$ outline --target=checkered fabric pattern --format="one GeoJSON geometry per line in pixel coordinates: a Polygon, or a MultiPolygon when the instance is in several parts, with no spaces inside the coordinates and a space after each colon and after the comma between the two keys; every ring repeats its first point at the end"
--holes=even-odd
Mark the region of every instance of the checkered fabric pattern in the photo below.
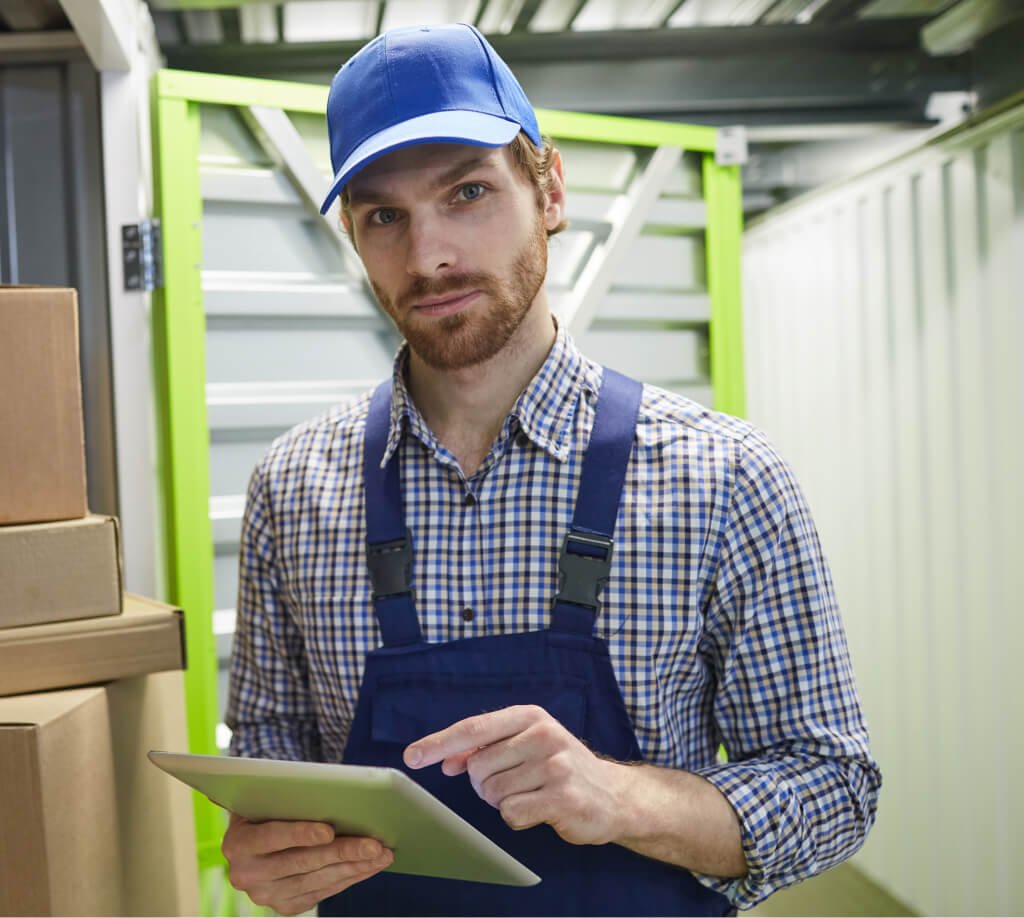
{"type": "MultiPolygon", "coordinates": [[[[872,757],[829,573],[806,503],[790,472],[763,434],[744,421],[714,412],[678,395],[645,385],[616,531],[611,575],[598,621],[646,762],[701,773],[724,793],[739,814],[749,874],[740,880],[698,877],[742,907],[842,860],[860,845],[874,819],[881,774],[872,757]],[[728,752],[728,764],[715,757],[721,743],[728,752]]],[[[364,552],[363,438],[370,394],[287,432],[274,442],[251,479],[242,536],[238,609],[227,718],[235,755],[341,762],[367,652],[380,646],[364,552]]],[[[413,583],[424,639],[432,642],[545,628],[556,589],[558,551],[571,519],[602,370],[581,355],[562,329],[543,367],[515,404],[481,467],[467,480],[454,457],[433,435],[411,401],[403,380],[408,351],[401,350],[395,364],[390,433],[385,462],[400,452],[407,521],[414,545],[413,583]]]]}

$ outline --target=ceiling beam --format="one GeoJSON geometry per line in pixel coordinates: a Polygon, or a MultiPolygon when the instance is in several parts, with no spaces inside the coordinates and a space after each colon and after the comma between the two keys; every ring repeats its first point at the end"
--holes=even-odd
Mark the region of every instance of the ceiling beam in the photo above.
{"type": "Polygon", "coordinates": [[[921,31],[921,40],[925,49],[932,55],[947,55],[964,53],[973,47],[979,40],[1014,21],[1024,20],[1024,4],[1019,0],[963,0],[925,25],[921,31]]]}
{"type": "MultiPolygon", "coordinates": [[[[933,58],[919,48],[920,21],[873,25],[692,28],[661,32],[562,33],[494,37],[494,45],[513,69],[536,107],[709,123],[771,123],[797,114],[812,121],[926,121],[925,108],[931,93],[969,90],[971,77],[969,57],[933,58]]],[[[266,76],[330,80],[330,76],[363,43],[347,42],[276,46],[220,46],[215,49],[170,47],[165,50],[171,67],[266,76]]]]}
{"type": "Polygon", "coordinates": [[[0,32],[0,58],[6,64],[33,63],[40,60],[61,60],[72,57],[81,57],[84,53],[81,41],[72,29],[60,30],[20,32],[0,32]]]}
{"type": "Polygon", "coordinates": [[[64,12],[81,41],[97,71],[127,71],[131,69],[131,61],[137,38],[137,25],[134,8],[114,0],[59,0],[64,12]]]}
{"type": "MultiPolygon", "coordinates": [[[[714,58],[726,55],[801,53],[811,48],[831,52],[874,51],[920,52],[920,29],[928,21],[924,16],[905,19],[878,21],[863,20],[826,26],[817,23],[740,26],[699,26],[675,29],[627,29],[611,31],[571,31],[548,33],[488,34],[488,40],[510,66],[529,62],[608,60],[635,61],[651,58],[714,58]]],[[[356,40],[297,43],[269,48],[224,45],[216,54],[230,63],[216,70],[230,71],[235,60],[251,69],[252,61],[273,58],[290,58],[288,68],[295,69],[306,58],[314,62],[308,69],[317,69],[325,58],[344,61],[365,45],[365,39],[356,40]]]]}
{"type": "Polygon", "coordinates": [[[873,0],[825,0],[812,12],[811,21],[815,23],[831,24],[855,18],[873,0]]]}
{"type": "Polygon", "coordinates": [[[513,25],[512,31],[526,31],[540,7],[541,0],[525,0],[517,15],[513,25]]]}
{"type": "Polygon", "coordinates": [[[5,24],[11,31],[44,31],[58,28],[66,23],[59,4],[53,0],[3,0],[0,4],[0,23],[5,24]]]}

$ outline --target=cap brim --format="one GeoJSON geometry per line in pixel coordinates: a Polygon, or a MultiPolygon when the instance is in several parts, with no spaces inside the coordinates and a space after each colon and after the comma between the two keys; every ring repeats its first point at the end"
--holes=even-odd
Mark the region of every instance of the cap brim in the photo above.
{"type": "Polygon", "coordinates": [[[380,156],[411,145],[435,142],[461,143],[473,145],[498,147],[510,143],[521,129],[519,123],[484,113],[463,111],[443,111],[417,117],[393,126],[376,134],[359,146],[346,160],[336,174],[331,187],[320,209],[320,214],[325,214],[344,185],[352,175],[380,156]]]}

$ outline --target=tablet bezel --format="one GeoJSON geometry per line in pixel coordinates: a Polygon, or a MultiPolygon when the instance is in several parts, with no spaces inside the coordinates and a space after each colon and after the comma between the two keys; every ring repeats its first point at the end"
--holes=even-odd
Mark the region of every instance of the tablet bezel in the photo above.
{"type": "Polygon", "coordinates": [[[329,822],[339,834],[375,837],[394,851],[394,860],[387,871],[516,886],[530,886],[540,882],[539,877],[401,771],[392,768],[192,754],[151,750],[147,756],[156,766],[209,797],[220,806],[253,821],[284,820],[329,822]]]}

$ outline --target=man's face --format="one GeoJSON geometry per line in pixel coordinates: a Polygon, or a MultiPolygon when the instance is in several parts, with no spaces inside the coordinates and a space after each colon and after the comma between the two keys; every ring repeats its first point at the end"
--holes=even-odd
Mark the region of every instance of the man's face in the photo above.
{"type": "Polygon", "coordinates": [[[387,155],[365,167],[349,184],[352,234],[378,300],[419,358],[435,369],[454,370],[476,365],[494,356],[508,343],[539,296],[547,268],[547,228],[561,220],[561,196],[538,203],[536,189],[514,165],[509,150],[450,144],[428,144],[409,147],[387,155]]]}

